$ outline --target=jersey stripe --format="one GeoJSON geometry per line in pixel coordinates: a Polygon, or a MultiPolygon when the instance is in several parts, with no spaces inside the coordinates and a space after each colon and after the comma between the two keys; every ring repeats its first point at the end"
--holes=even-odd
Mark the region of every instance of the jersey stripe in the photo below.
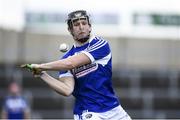
{"type": "MultiPolygon", "coordinates": [[[[104,40],[100,39],[98,39],[98,41],[96,43],[89,47],[89,49],[93,48],[102,43],[104,40]]],[[[96,36],[95,39],[97,39],[96,36]]]]}
{"type": "Polygon", "coordinates": [[[107,41],[103,41],[103,43],[97,47],[90,49],[87,50],[87,52],[91,52],[100,48],[106,45],[107,41]]]}
{"type": "Polygon", "coordinates": [[[97,41],[97,42],[88,48],[89,49],[91,49],[101,44],[102,44],[102,42],[106,41],[102,39],[98,39],[97,37],[94,38],[99,41],[97,41]]]}

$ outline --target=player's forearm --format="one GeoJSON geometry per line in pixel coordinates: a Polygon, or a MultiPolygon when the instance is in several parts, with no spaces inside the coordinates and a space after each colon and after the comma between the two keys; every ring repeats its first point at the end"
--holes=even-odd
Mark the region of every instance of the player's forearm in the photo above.
{"type": "Polygon", "coordinates": [[[60,60],[47,63],[40,64],[39,68],[43,70],[59,70],[57,71],[62,70],[67,70],[72,69],[77,66],[73,63],[72,62],[71,60],[63,59],[65,60],[60,60]]]}
{"type": "Polygon", "coordinates": [[[64,96],[68,96],[72,94],[74,87],[74,83],[70,81],[71,82],[67,82],[66,80],[66,83],[56,79],[52,77],[46,73],[44,73],[41,75],[41,79],[45,81],[49,86],[55,90],[55,91],[64,96]]]}
{"type": "Polygon", "coordinates": [[[82,53],[80,54],[69,57],[65,59],[60,60],[47,63],[41,64],[36,68],[39,68],[43,70],[54,70],[58,71],[63,70],[69,70],[79,66],[87,64],[91,62],[89,58],[89,57],[82,53]]]}

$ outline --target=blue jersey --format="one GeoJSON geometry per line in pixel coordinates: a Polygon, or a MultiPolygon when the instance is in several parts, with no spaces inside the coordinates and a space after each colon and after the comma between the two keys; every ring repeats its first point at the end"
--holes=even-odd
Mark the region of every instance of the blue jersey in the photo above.
{"type": "Polygon", "coordinates": [[[8,119],[24,119],[24,110],[28,108],[27,105],[26,101],[21,97],[19,96],[8,96],[5,100],[4,104],[4,108],[3,108],[7,113],[8,119]]]}
{"type": "Polygon", "coordinates": [[[89,42],[84,45],[79,47],[73,46],[62,58],[66,58],[75,54],[81,53],[82,52],[87,55],[90,59],[91,60],[91,64],[87,64],[71,70],[72,71],[60,71],[60,73],[59,77],[70,76],[74,76],[75,82],[75,87],[73,93],[74,97],[76,98],[75,103],[74,110],[74,114],[82,114],[83,111],[98,112],[104,112],[109,110],[119,105],[119,102],[113,91],[111,78],[112,76],[112,57],[110,48],[108,42],[102,38],[93,36],[89,41],[89,42]]]}

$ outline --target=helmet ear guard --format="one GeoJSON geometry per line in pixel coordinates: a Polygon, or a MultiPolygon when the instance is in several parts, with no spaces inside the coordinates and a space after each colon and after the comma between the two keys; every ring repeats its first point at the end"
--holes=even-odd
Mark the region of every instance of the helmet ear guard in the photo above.
{"type": "Polygon", "coordinates": [[[85,10],[78,10],[73,12],[72,12],[68,14],[68,19],[66,20],[69,28],[72,29],[73,25],[73,22],[77,20],[84,19],[86,19],[87,20],[89,25],[91,26],[90,19],[89,21],[89,16],[85,10]]]}

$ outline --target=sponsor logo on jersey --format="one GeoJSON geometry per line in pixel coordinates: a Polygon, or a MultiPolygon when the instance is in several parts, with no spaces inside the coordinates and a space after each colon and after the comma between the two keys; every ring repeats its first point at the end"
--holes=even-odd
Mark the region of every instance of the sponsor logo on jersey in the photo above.
{"type": "Polygon", "coordinates": [[[98,66],[98,64],[94,63],[90,64],[89,64],[78,67],[72,70],[72,72],[76,77],[77,78],[83,77],[84,76],[96,70],[97,70],[98,66]]]}

